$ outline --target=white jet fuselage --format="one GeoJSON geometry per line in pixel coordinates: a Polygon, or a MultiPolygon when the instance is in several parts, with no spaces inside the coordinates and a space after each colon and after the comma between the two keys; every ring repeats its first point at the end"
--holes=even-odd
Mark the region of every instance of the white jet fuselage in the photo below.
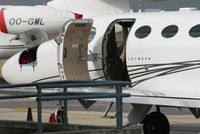
{"type": "MultiPolygon", "coordinates": [[[[146,13],[113,14],[100,16],[93,18],[94,21],[93,26],[96,30],[95,36],[89,44],[88,48],[90,52],[88,52],[88,72],[90,75],[91,80],[130,80],[133,85],[123,92],[131,93],[133,97],[123,101],[131,103],[134,102],[140,104],[149,104],[186,107],[200,107],[200,105],[196,100],[200,98],[200,71],[199,67],[200,57],[199,53],[200,49],[200,30],[199,23],[200,25],[199,11],[188,11],[186,12],[168,12],[146,13]],[[116,28],[112,31],[111,24],[116,21],[116,28]],[[119,36],[125,41],[117,41],[122,43],[121,44],[116,41],[119,36]]],[[[2,73],[5,80],[11,83],[18,83],[37,82],[45,80],[52,80],[59,79],[59,71],[57,66],[59,55],[58,57],[56,44],[53,40],[54,43],[49,43],[47,42],[39,46],[38,50],[36,51],[37,61],[35,65],[25,65],[19,64],[19,61],[21,53],[19,53],[7,61],[3,67],[2,73]],[[44,47],[48,45],[48,49],[44,47]]]]}

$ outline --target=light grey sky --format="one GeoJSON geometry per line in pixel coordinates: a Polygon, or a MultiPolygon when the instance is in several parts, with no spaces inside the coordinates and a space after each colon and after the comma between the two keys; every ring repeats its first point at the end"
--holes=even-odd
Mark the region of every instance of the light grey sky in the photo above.
{"type": "MultiPolygon", "coordinates": [[[[139,8],[143,9],[141,10],[148,9],[156,9],[173,10],[177,10],[181,7],[198,7],[196,8],[200,9],[200,0],[167,0],[159,2],[157,2],[150,0],[131,0],[130,3],[131,7],[134,11],[138,11],[139,8]],[[141,4],[138,3],[142,2],[141,3],[141,4]]],[[[40,5],[46,2],[51,1],[49,0],[0,0],[0,5],[10,4],[15,5],[40,5]]]]}

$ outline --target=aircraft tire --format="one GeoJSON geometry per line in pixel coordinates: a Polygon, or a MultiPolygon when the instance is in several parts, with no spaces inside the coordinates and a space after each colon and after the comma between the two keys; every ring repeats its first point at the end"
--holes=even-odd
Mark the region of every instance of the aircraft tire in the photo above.
{"type": "Polygon", "coordinates": [[[143,124],[144,122],[143,128],[144,134],[169,134],[170,130],[170,128],[169,123],[167,118],[164,114],[157,112],[153,112],[151,113],[145,117],[144,121],[143,124]]]}

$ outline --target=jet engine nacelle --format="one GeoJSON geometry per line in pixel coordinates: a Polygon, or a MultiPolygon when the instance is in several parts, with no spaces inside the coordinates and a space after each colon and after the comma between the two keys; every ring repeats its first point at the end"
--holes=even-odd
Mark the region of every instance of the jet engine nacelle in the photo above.
{"type": "Polygon", "coordinates": [[[0,11],[0,31],[6,33],[12,34],[16,34],[21,33],[30,29],[32,29],[37,28],[45,31],[49,36],[58,33],[61,29],[63,25],[67,20],[75,18],[75,14],[66,11],[58,10],[49,7],[43,6],[38,6],[34,7],[30,6],[9,6],[5,8],[2,8],[0,11]]]}

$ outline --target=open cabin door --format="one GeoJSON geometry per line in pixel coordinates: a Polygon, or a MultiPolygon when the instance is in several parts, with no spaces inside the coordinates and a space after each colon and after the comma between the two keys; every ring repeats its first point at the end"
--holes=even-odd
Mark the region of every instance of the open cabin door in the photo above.
{"type": "Polygon", "coordinates": [[[82,19],[78,20],[72,20],[68,21],[64,27],[64,31],[61,38],[62,40],[59,46],[58,47],[58,66],[60,75],[62,79],[67,80],[90,80],[87,63],[88,47],[88,38],[92,25],[92,20],[90,19],[82,19]]]}
{"type": "Polygon", "coordinates": [[[102,44],[102,56],[106,58],[101,59],[103,60],[102,61],[104,74],[106,80],[128,81],[130,81],[130,79],[127,71],[126,56],[126,42],[128,38],[129,34],[130,31],[135,22],[135,19],[118,19],[114,21],[108,26],[108,27],[105,33],[104,38],[102,44]]]}

